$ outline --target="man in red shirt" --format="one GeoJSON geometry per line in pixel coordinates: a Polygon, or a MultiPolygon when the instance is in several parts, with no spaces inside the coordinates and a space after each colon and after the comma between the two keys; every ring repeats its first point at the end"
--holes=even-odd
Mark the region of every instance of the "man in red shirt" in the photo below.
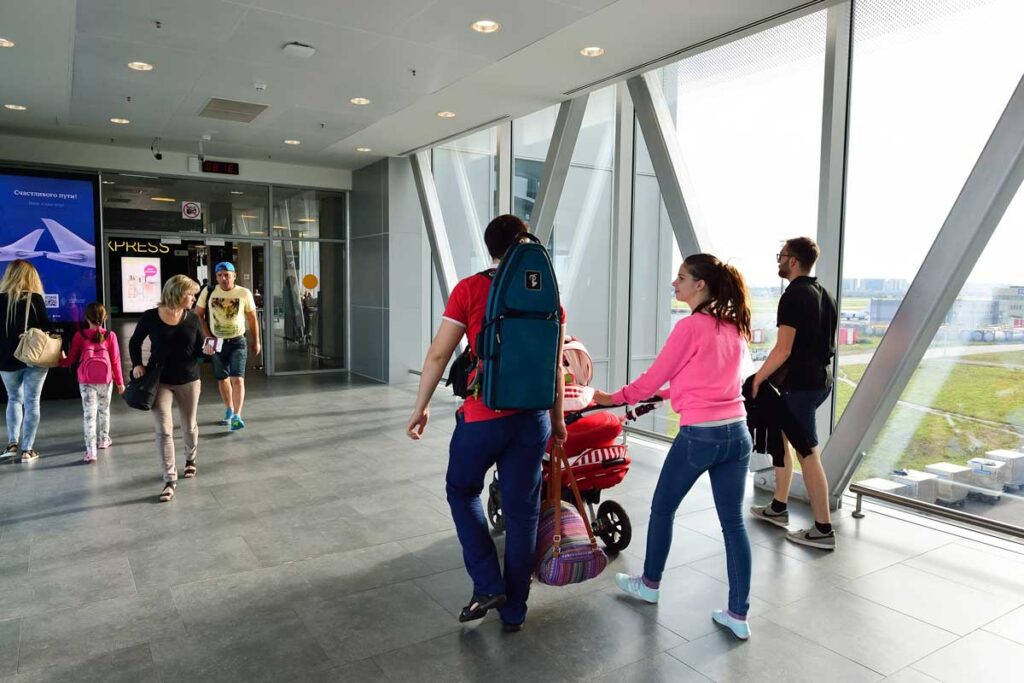
{"type": "MultiPolygon", "coordinates": [[[[562,411],[563,378],[558,371],[555,404],[550,411],[490,410],[477,395],[470,394],[458,411],[456,427],[450,445],[446,490],[467,570],[473,582],[473,596],[459,616],[460,622],[482,618],[490,608],[498,608],[505,631],[520,631],[525,620],[540,506],[541,462],[549,437],[557,444],[565,443],[566,428],[562,411]],[[487,471],[496,464],[498,469],[506,540],[503,576],[479,498],[487,471]]],[[[471,275],[457,283],[450,296],[438,331],[428,351],[421,376],[415,408],[407,424],[407,436],[416,441],[422,435],[429,418],[429,402],[456,347],[464,335],[475,355],[478,334],[482,327],[493,273],[471,275]]],[[[491,221],[483,235],[490,255],[497,263],[528,229],[520,218],[506,214],[491,221]]],[[[565,314],[562,310],[562,339],[564,335],[565,314]]]]}

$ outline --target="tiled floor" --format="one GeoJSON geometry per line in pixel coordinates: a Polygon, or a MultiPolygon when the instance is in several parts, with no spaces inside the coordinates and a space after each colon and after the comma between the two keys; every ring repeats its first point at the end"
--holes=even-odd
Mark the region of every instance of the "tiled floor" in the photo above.
{"type": "Polygon", "coordinates": [[[440,392],[425,441],[413,444],[402,435],[413,389],[364,384],[337,377],[252,380],[244,432],[232,434],[214,424],[220,413],[212,383],[207,385],[201,410],[200,471],[197,479],[181,482],[173,504],[156,503],[160,484],[149,416],[115,405],[114,446],[95,466],[81,466],[78,404],[70,401],[45,403],[39,463],[0,466],[0,677],[5,681],[562,681],[566,680],[633,681],[948,681],[1013,680],[1024,672],[1024,554],[875,512],[860,520],[839,516],[840,549],[828,554],[787,544],[775,527],[751,523],[754,558],[751,641],[742,644],[716,628],[708,614],[726,598],[724,553],[707,482],[702,480],[681,508],[660,605],[639,604],[617,593],[610,582],[615,571],[637,571],[642,564],[646,510],[665,449],[634,440],[634,468],[612,495],[634,518],[635,542],[595,581],[563,589],[535,585],[526,631],[505,635],[494,617],[463,627],[454,617],[471,592],[445,503],[442,483],[454,404],[440,392]]]}

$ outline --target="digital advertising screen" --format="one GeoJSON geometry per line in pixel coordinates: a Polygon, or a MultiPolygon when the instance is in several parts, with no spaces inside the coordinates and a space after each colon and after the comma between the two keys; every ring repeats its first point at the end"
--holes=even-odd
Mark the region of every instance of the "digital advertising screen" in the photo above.
{"type": "Polygon", "coordinates": [[[94,179],[75,176],[25,174],[0,169],[0,269],[5,269],[10,260],[21,259],[31,262],[39,272],[45,292],[44,299],[50,320],[56,322],[75,322],[83,320],[85,304],[98,300],[96,252],[97,226],[96,183],[94,179]]]}
{"type": "Polygon", "coordinates": [[[161,291],[161,260],[157,258],[133,257],[120,257],[122,292],[122,312],[129,313],[136,313],[145,311],[156,306],[159,302],[161,291]]]}

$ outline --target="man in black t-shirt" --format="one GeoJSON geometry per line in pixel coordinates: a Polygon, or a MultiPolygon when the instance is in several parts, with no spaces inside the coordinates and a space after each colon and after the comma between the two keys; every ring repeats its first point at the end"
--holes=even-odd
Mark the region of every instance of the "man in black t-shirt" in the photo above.
{"type": "MultiPolygon", "coordinates": [[[[779,389],[786,407],[803,430],[812,450],[800,454],[802,472],[815,520],[813,527],[787,533],[788,541],[833,551],[836,541],[830,518],[828,486],[817,443],[816,409],[830,396],[832,382],[830,367],[835,351],[835,337],[838,319],[836,301],[810,273],[821,251],[811,238],[800,237],[787,240],[777,257],[780,277],[790,282],[779,302],[777,322],[778,332],[776,343],[761,368],[754,376],[752,390],[755,397],[761,384],[767,380],[779,389]]],[[[770,505],[752,507],[751,512],[755,517],[784,528],[789,524],[787,504],[793,471],[792,448],[787,441],[783,460],[774,460],[776,478],[774,498],[770,505]]]]}

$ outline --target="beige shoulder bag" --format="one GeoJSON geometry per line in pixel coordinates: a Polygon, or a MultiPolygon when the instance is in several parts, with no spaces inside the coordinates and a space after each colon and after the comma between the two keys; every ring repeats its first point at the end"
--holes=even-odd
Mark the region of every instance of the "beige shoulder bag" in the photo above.
{"type": "Polygon", "coordinates": [[[51,335],[38,328],[29,328],[28,323],[31,301],[31,293],[26,301],[24,330],[14,353],[15,358],[29,366],[43,368],[57,367],[61,359],[62,343],[60,337],[51,335]]]}

